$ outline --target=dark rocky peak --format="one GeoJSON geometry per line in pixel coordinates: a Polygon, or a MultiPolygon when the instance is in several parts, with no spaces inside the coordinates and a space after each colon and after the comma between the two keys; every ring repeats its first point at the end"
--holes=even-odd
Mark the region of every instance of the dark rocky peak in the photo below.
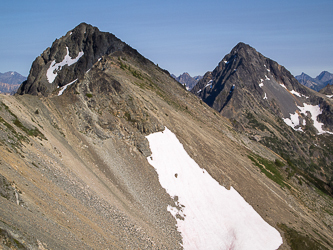
{"type": "Polygon", "coordinates": [[[46,49],[41,55],[37,57],[33,63],[27,80],[20,87],[17,93],[20,94],[30,94],[34,95],[41,94],[47,96],[58,87],[61,87],[77,79],[79,79],[99,60],[105,55],[119,51],[125,51],[134,54],[138,54],[138,53],[116,37],[112,33],[102,32],[97,28],[85,23],[81,23],[71,31],[68,31],[66,35],[54,41],[51,47],[46,49]]]}
{"type": "MultiPolygon", "coordinates": [[[[250,107],[245,97],[249,95],[259,103],[261,107],[267,106],[275,110],[273,112],[281,112],[286,115],[296,110],[295,99],[293,93],[305,98],[308,94],[309,90],[305,88],[292,76],[290,72],[276,62],[264,56],[248,45],[243,43],[239,43],[225,56],[214,70],[205,74],[205,75],[192,90],[192,93],[196,94],[209,105],[229,118],[235,116],[234,112],[246,106],[250,107]],[[279,98],[283,101],[277,105],[270,102],[279,98]]],[[[302,104],[299,100],[298,105],[302,104]]]]}

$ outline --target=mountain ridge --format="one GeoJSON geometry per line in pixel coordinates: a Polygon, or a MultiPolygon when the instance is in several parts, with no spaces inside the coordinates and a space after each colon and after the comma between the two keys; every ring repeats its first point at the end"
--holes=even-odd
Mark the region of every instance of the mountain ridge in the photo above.
{"type": "MultiPolygon", "coordinates": [[[[292,175],[288,161],[247,134],[238,131],[233,120],[226,119],[194,95],[187,91],[165,71],[129,48],[106,53],[87,70],[80,60],[87,52],[72,65],[59,67],[53,85],[48,85],[47,72],[53,62],[53,58],[39,68],[32,65],[30,80],[35,76],[41,76],[41,81],[26,82],[18,96],[0,96],[0,158],[2,181],[0,187],[0,219],[1,239],[31,248],[70,249],[183,249],[183,239],[176,220],[187,219],[181,212],[185,210],[177,196],[170,196],[160,183],[158,175],[149,161],[154,161],[147,136],[158,132],[171,131],[183,146],[188,155],[200,166],[199,171],[210,175],[225,191],[236,190],[269,225],[279,232],[284,241],[279,249],[291,249],[294,241],[306,249],[327,249],[332,246],[332,202],[326,195],[320,194],[316,186],[298,173],[292,175]],[[69,71],[69,78],[61,77],[69,71]],[[75,73],[75,69],[83,74],[75,73]]],[[[78,46],[76,52],[60,39],[55,45],[61,48],[55,63],[64,62],[63,58],[76,59],[81,51],[78,46]]],[[[182,180],[182,173],[171,173],[174,180],[182,180]]],[[[237,230],[231,226],[229,232],[236,237],[237,230]]],[[[209,81],[211,72],[203,78],[209,81]]]]}
{"type": "Polygon", "coordinates": [[[314,90],[319,92],[321,89],[328,85],[332,85],[333,83],[333,74],[332,74],[327,71],[322,71],[317,77],[313,78],[303,72],[302,73],[301,75],[295,76],[295,77],[301,84],[310,88],[314,90]]]}

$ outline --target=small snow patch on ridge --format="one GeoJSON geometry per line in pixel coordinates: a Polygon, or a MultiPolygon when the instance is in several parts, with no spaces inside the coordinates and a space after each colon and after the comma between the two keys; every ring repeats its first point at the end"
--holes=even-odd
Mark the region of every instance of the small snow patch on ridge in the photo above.
{"type": "Polygon", "coordinates": [[[211,177],[208,172],[201,168],[187,153],[184,148],[175,135],[167,128],[162,132],[157,132],[147,136],[152,154],[151,157],[147,157],[148,162],[154,167],[158,174],[159,181],[171,197],[178,197],[175,206],[168,206],[167,209],[175,218],[177,222],[177,226],[183,238],[183,246],[185,250],[208,249],[236,249],[240,250],[251,249],[262,249],[269,250],[277,249],[282,243],[282,239],[278,231],[263,220],[260,216],[243,198],[233,187],[228,190],[211,177]]]}
{"type": "Polygon", "coordinates": [[[284,84],[280,84],[284,89],[289,90],[287,88],[284,84]]]}
{"type": "Polygon", "coordinates": [[[67,53],[64,58],[62,62],[58,63],[57,64],[55,60],[54,59],[51,63],[49,68],[46,73],[47,79],[50,82],[48,83],[52,83],[56,77],[58,72],[59,71],[61,70],[63,66],[67,65],[70,66],[78,61],[84,54],[85,53],[81,51],[76,58],[71,58],[69,55],[69,51],[68,47],[66,47],[67,53]]]}
{"type": "Polygon", "coordinates": [[[290,92],[290,93],[299,97],[301,97],[301,94],[293,90],[291,91],[290,92]]]}

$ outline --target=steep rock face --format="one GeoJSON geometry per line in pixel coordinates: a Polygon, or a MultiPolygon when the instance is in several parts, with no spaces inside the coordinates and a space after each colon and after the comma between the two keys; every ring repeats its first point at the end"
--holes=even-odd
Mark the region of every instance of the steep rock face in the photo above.
{"type": "Polygon", "coordinates": [[[57,87],[61,87],[77,79],[82,78],[85,73],[103,56],[118,51],[125,51],[127,50],[138,55],[138,53],[110,33],[102,32],[97,28],[87,24],[82,23],[70,31],[68,31],[66,35],[54,41],[51,47],[46,49],[41,55],[37,57],[33,63],[27,80],[20,87],[17,92],[19,94],[29,94],[36,95],[39,93],[46,96],[53,92],[57,87]]]}
{"type": "Polygon", "coordinates": [[[264,56],[248,45],[240,42],[223,59],[213,71],[206,74],[191,91],[199,97],[210,106],[232,121],[235,128],[244,132],[254,139],[269,147],[286,159],[293,160],[295,166],[315,175],[326,183],[324,189],[333,195],[333,189],[329,186],[333,173],[331,167],[332,160],[331,145],[327,145],[326,139],[320,140],[319,136],[325,138],[331,136],[333,129],[332,117],[333,119],[332,104],[329,100],[299,83],[290,72],[276,62],[264,56]],[[319,140],[321,145],[320,149],[313,149],[319,140]]]}

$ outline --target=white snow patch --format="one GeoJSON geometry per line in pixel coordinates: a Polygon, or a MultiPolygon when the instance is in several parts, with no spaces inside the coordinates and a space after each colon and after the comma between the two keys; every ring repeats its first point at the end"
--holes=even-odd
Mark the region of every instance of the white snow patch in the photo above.
{"type": "Polygon", "coordinates": [[[266,100],[267,98],[267,94],[265,92],[265,95],[263,99],[266,100]]]}
{"type": "Polygon", "coordinates": [[[11,75],[14,75],[14,72],[11,72],[11,75]]]}
{"type": "Polygon", "coordinates": [[[196,92],[199,93],[203,90],[200,89],[196,92]]]}
{"type": "Polygon", "coordinates": [[[67,65],[70,66],[75,63],[79,60],[79,58],[83,56],[84,52],[81,51],[76,58],[71,58],[69,55],[69,51],[68,47],[66,47],[67,53],[64,58],[62,62],[58,63],[57,64],[55,60],[52,61],[48,70],[47,71],[46,75],[49,82],[50,83],[52,83],[56,77],[57,76],[57,72],[61,70],[63,66],[67,65]]]}
{"type": "Polygon", "coordinates": [[[332,98],[333,96],[333,95],[325,95],[329,98],[332,98]]]}
{"type": "Polygon", "coordinates": [[[280,84],[281,86],[287,90],[288,90],[286,86],[284,84],[280,84]]]}
{"type": "Polygon", "coordinates": [[[318,134],[329,133],[329,134],[333,134],[332,132],[322,130],[322,126],[325,125],[317,120],[318,115],[322,114],[322,110],[321,110],[319,105],[309,105],[305,103],[303,103],[304,107],[302,107],[298,106],[298,107],[300,110],[300,112],[306,115],[308,111],[311,115],[311,119],[312,119],[314,124],[312,125],[318,130],[318,134]]]}
{"type": "Polygon", "coordinates": [[[224,59],[224,63],[227,64],[230,62],[225,60],[224,59]]]}
{"type": "Polygon", "coordinates": [[[206,85],[205,88],[212,85],[213,81],[214,80],[210,80],[206,85]]]}
{"type": "Polygon", "coordinates": [[[270,72],[270,69],[267,69],[268,72],[270,72]]]}
{"type": "Polygon", "coordinates": [[[99,62],[102,58],[99,58],[98,61],[99,62]]]}
{"type": "Polygon", "coordinates": [[[264,86],[263,81],[265,80],[261,79],[259,80],[262,82],[259,83],[259,87],[263,87],[264,86]]]}
{"type": "MultiPolygon", "coordinates": [[[[290,118],[283,118],[284,122],[289,126],[293,128],[294,130],[303,132],[302,128],[300,128],[300,127],[296,129],[297,126],[299,126],[299,116],[297,112],[294,113],[296,114],[290,114],[290,118]]],[[[305,119],[303,122],[303,125],[305,125],[304,123],[305,119]]]]}
{"type": "Polygon", "coordinates": [[[265,75],[265,80],[269,80],[271,79],[266,76],[268,75],[265,75]]]}
{"type": "Polygon", "coordinates": [[[75,80],[67,84],[62,87],[61,88],[58,94],[58,96],[61,96],[68,86],[69,86],[74,83],[74,82],[78,80],[79,79],[75,79],[75,80]]]}
{"type": "Polygon", "coordinates": [[[168,205],[167,209],[176,219],[178,229],[181,233],[183,240],[183,246],[185,250],[206,249],[236,249],[240,250],[251,249],[263,249],[261,250],[277,249],[282,243],[282,239],[278,231],[263,220],[260,216],[242,197],[232,186],[229,190],[222,186],[203,169],[188,155],[183,146],[169,129],[165,128],[163,132],[154,133],[147,136],[152,154],[147,160],[156,170],[162,187],[165,188],[169,195],[175,199],[177,207],[168,205]]]}
{"type": "Polygon", "coordinates": [[[301,97],[301,94],[293,90],[291,90],[290,93],[299,97],[301,97]]]}

